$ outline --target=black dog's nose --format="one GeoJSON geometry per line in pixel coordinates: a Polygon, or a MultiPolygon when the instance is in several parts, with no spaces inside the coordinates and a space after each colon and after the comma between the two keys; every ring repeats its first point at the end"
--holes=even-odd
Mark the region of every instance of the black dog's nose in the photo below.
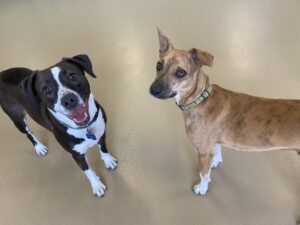
{"type": "Polygon", "coordinates": [[[70,94],[66,94],[61,100],[61,104],[67,109],[70,110],[76,107],[78,103],[78,98],[75,94],[71,93],[68,93],[70,94]]]}
{"type": "Polygon", "coordinates": [[[160,95],[163,90],[162,86],[161,85],[157,85],[153,84],[154,85],[151,85],[150,89],[150,93],[155,96],[156,96],[160,95]]]}

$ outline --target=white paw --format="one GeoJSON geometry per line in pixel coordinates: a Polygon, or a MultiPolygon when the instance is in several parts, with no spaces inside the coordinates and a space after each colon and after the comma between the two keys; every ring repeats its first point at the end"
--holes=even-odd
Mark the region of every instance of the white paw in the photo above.
{"type": "Polygon", "coordinates": [[[208,188],[208,184],[209,182],[204,181],[202,182],[201,182],[198,184],[194,186],[193,190],[195,194],[200,195],[205,195],[207,192],[208,188]]]}
{"type": "Polygon", "coordinates": [[[104,163],[106,168],[109,169],[111,169],[112,170],[117,168],[118,163],[117,159],[112,156],[108,153],[104,153],[101,151],[100,150],[101,159],[102,159],[104,163]]]}
{"type": "Polygon", "coordinates": [[[222,161],[222,158],[216,157],[214,157],[211,164],[211,168],[213,168],[213,169],[217,167],[222,161]]]}
{"type": "Polygon", "coordinates": [[[94,194],[95,196],[100,197],[104,195],[106,188],[106,186],[102,183],[100,179],[92,169],[89,169],[85,171],[84,172],[90,183],[94,194]]]}
{"type": "Polygon", "coordinates": [[[34,147],[36,152],[39,156],[43,156],[47,155],[48,151],[48,148],[42,144],[38,142],[34,147]]]}
{"type": "Polygon", "coordinates": [[[214,150],[214,156],[211,164],[211,168],[215,168],[223,161],[222,158],[222,153],[221,146],[220,144],[216,144],[214,150]]]}
{"type": "Polygon", "coordinates": [[[205,195],[206,194],[208,189],[208,185],[211,181],[210,174],[210,170],[206,175],[202,175],[200,172],[199,176],[200,174],[200,183],[194,186],[193,190],[195,194],[201,195],[205,195]]]}
{"type": "Polygon", "coordinates": [[[98,180],[93,181],[95,182],[91,182],[92,189],[95,196],[100,197],[104,195],[106,188],[106,186],[101,182],[99,178],[98,179],[98,180]]]}

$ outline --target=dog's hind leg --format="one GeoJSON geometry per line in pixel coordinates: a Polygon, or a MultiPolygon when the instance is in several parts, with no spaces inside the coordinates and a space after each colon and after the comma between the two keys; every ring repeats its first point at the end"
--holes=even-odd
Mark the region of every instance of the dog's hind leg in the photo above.
{"type": "Polygon", "coordinates": [[[219,144],[215,144],[214,149],[214,154],[213,159],[211,164],[211,168],[215,169],[213,168],[215,168],[223,161],[222,156],[222,152],[221,145],[219,144]]]}
{"type": "Polygon", "coordinates": [[[202,152],[198,151],[198,158],[200,170],[199,176],[200,174],[200,183],[194,186],[193,191],[197,194],[204,195],[206,194],[208,189],[208,185],[211,181],[210,172],[211,174],[211,165],[213,157],[213,154],[209,152],[202,152]]]}
{"type": "Polygon", "coordinates": [[[43,156],[47,155],[48,151],[48,148],[42,144],[34,134],[29,128],[26,121],[26,118],[24,118],[22,127],[23,126],[25,125],[26,134],[28,139],[31,141],[34,146],[36,152],[39,156],[43,156]]]}
{"type": "Polygon", "coordinates": [[[48,150],[37,138],[29,128],[27,124],[25,116],[26,116],[26,113],[24,107],[18,103],[13,101],[8,101],[5,103],[1,103],[1,106],[5,113],[8,115],[20,132],[24,133],[31,142],[33,145],[37,154],[41,156],[45,156],[47,154],[48,150]]]}

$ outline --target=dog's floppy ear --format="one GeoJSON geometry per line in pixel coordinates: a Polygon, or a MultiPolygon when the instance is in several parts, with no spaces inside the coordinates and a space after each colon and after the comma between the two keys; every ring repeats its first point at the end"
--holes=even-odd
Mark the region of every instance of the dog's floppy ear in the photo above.
{"type": "Polygon", "coordinates": [[[191,57],[195,62],[201,66],[204,65],[212,67],[213,66],[214,56],[212,54],[202,51],[198,49],[192,48],[189,52],[191,56],[191,57]]]}
{"type": "Polygon", "coordinates": [[[167,37],[163,34],[159,28],[157,28],[158,32],[159,42],[160,48],[159,50],[160,54],[164,53],[173,48],[173,46],[169,40],[168,37],[167,37]]]}
{"type": "Polygon", "coordinates": [[[95,78],[96,78],[96,76],[93,71],[92,66],[92,64],[88,56],[84,54],[80,54],[80,55],[73,56],[72,58],[63,58],[65,61],[73,63],[77,65],[82,69],[88,73],[90,75],[95,78]]]}
{"type": "Polygon", "coordinates": [[[29,101],[35,105],[37,105],[40,101],[40,99],[36,91],[35,86],[36,77],[37,71],[34,71],[31,75],[27,77],[19,83],[18,87],[20,92],[24,98],[28,101],[29,101]]]}

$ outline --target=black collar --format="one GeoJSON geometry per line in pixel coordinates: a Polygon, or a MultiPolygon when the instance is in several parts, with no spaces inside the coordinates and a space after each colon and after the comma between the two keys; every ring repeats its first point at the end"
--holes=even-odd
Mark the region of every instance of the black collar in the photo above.
{"type": "Polygon", "coordinates": [[[97,119],[99,114],[99,108],[100,107],[96,106],[97,107],[97,111],[96,111],[95,115],[91,121],[87,126],[87,127],[94,123],[97,119]]]}

